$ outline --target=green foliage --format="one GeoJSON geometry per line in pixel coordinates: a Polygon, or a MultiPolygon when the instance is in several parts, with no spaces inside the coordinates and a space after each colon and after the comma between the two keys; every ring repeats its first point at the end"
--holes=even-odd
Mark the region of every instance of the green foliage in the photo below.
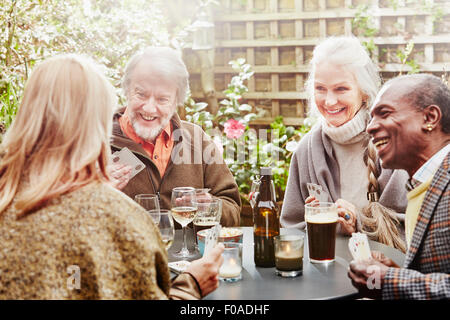
{"type": "Polygon", "coordinates": [[[257,109],[255,114],[249,104],[241,104],[243,94],[249,90],[244,83],[254,74],[250,65],[245,63],[245,59],[238,59],[229,63],[238,74],[232,78],[230,83],[224,92],[226,99],[222,100],[217,114],[213,115],[208,112],[206,103],[201,102],[197,103],[193,100],[189,99],[185,108],[186,112],[186,119],[201,126],[216,139],[220,140],[224,150],[224,159],[234,176],[239,188],[243,202],[248,204],[248,195],[251,187],[251,183],[259,174],[260,166],[272,166],[274,182],[278,199],[283,199],[286,186],[291,156],[296,147],[297,143],[311,128],[311,122],[306,120],[304,125],[297,129],[291,126],[285,126],[281,116],[276,117],[270,125],[270,129],[257,132],[248,125],[250,121],[259,117],[265,111],[257,109]],[[223,127],[228,120],[238,120],[246,129],[240,138],[229,138],[223,127]]]}
{"type": "MultiPolygon", "coordinates": [[[[355,16],[352,21],[352,29],[354,34],[365,38],[361,40],[361,41],[373,59],[374,58],[377,47],[373,38],[380,32],[375,26],[374,16],[370,11],[370,7],[365,4],[356,7],[355,16]]],[[[411,56],[414,46],[414,42],[410,40],[404,50],[400,49],[397,50],[396,55],[401,62],[401,68],[399,74],[400,76],[403,72],[403,67],[406,65],[410,67],[408,74],[412,74],[420,72],[420,67],[416,61],[411,56]]],[[[439,11],[438,7],[432,4],[427,4],[427,0],[421,0],[421,5],[423,10],[427,11],[435,17],[434,19],[442,19],[442,10],[439,11]]],[[[398,7],[398,0],[389,0],[391,7],[396,11],[398,7]]],[[[402,27],[396,24],[395,27],[400,30],[402,27]]],[[[386,49],[381,49],[381,53],[385,53],[386,49]]]]}
{"type": "Polygon", "coordinates": [[[410,41],[409,41],[404,50],[397,50],[396,54],[399,59],[400,59],[402,68],[399,73],[399,75],[401,75],[403,71],[403,65],[407,65],[411,67],[411,70],[407,72],[409,73],[407,74],[414,74],[419,72],[420,68],[416,61],[410,58],[410,56],[414,48],[414,42],[410,41]]]}
{"type": "Polygon", "coordinates": [[[250,65],[245,63],[245,59],[239,59],[228,62],[239,75],[233,76],[226,90],[222,91],[227,97],[220,102],[220,106],[216,115],[212,115],[209,111],[205,110],[207,108],[207,104],[202,102],[196,102],[190,97],[185,104],[186,120],[202,126],[205,131],[214,128],[219,128],[222,132],[223,130],[225,122],[231,119],[239,121],[247,127],[250,121],[256,119],[259,115],[252,112],[253,108],[247,104],[241,104],[242,96],[248,89],[245,84],[246,81],[252,77],[254,73],[251,69],[250,65]]]}
{"type": "Polygon", "coordinates": [[[0,95],[0,143],[1,141],[1,137],[4,132],[8,129],[16,115],[19,103],[18,98],[11,84],[7,84],[6,89],[3,94],[0,95]]]}
{"type": "MultiPolygon", "coordinates": [[[[34,65],[40,61],[57,54],[66,53],[78,53],[92,57],[105,67],[104,71],[108,75],[115,87],[119,88],[123,70],[126,63],[135,52],[149,45],[164,45],[179,48],[184,47],[190,25],[198,9],[216,3],[214,0],[204,0],[192,2],[173,0],[161,1],[135,0],[104,0],[100,1],[90,0],[0,0],[0,97],[13,88],[17,96],[21,96],[26,81],[34,65]],[[167,12],[172,6],[185,19],[179,19],[169,33],[167,24],[168,16],[174,12],[167,12]]],[[[117,89],[121,104],[125,103],[121,91],[117,89]]],[[[1,117],[0,121],[6,122],[1,117]]]]}

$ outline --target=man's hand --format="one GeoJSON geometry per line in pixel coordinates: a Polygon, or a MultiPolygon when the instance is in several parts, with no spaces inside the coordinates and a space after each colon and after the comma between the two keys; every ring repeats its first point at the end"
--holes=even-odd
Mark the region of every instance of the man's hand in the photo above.
{"type": "Polygon", "coordinates": [[[122,164],[116,163],[118,164],[111,164],[107,166],[107,171],[110,177],[111,177],[110,184],[115,188],[119,190],[121,190],[129,183],[132,168],[129,166],[122,164]]]}
{"type": "Polygon", "coordinates": [[[190,273],[196,279],[199,284],[201,291],[202,297],[206,296],[213,291],[218,288],[219,284],[218,272],[220,267],[223,262],[222,252],[224,251],[224,245],[221,243],[219,243],[209,252],[200,259],[192,261],[186,271],[190,273]]]}
{"type": "MultiPolygon", "coordinates": [[[[350,263],[348,271],[348,276],[351,280],[353,285],[359,292],[361,296],[370,298],[375,299],[381,299],[381,294],[385,276],[390,265],[387,265],[374,258],[370,258],[372,259],[361,261],[356,261],[354,260],[350,263]]],[[[383,256],[386,260],[387,263],[389,261],[395,265],[392,260],[391,260],[383,256]]],[[[372,252],[372,257],[374,254],[372,252]]]]}

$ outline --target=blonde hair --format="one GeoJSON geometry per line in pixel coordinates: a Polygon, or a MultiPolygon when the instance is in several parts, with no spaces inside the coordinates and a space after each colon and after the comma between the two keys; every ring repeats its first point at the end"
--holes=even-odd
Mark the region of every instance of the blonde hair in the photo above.
{"type": "Polygon", "coordinates": [[[377,162],[377,157],[376,150],[372,142],[370,140],[367,147],[367,161],[369,182],[367,196],[368,196],[369,204],[363,208],[361,217],[361,225],[362,231],[368,235],[372,239],[380,242],[400,250],[406,253],[406,245],[399,231],[401,225],[398,219],[395,211],[384,206],[379,203],[378,200],[380,196],[380,186],[377,180],[380,174],[376,164],[377,162]]]}
{"type": "Polygon", "coordinates": [[[0,214],[13,202],[16,208],[22,216],[43,205],[51,199],[95,181],[107,181],[106,167],[110,150],[109,139],[112,129],[112,118],[116,103],[116,97],[112,86],[93,62],[86,58],[75,55],[61,55],[47,60],[35,68],[27,83],[21,104],[15,120],[5,136],[0,148],[0,214]]]}

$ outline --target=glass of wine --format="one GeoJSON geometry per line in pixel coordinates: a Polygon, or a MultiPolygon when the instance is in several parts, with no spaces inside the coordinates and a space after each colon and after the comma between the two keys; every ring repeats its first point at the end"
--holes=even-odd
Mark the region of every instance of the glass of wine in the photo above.
{"type": "Polygon", "coordinates": [[[139,194],[135,196],[135,201],[143,207],[149,214],[156,225],[158,225],[160,220],[160,208],[158,199],[157,195],[151,194],[139,194]]]}
{"type": "Polygon", "coordinates": [[[170,248],[173,243],[174,239],[174,224],[172,215],[170,210],[162,209],[160,211],[160,219],[158,227],[161,235],[162,240],[165,245],[167,250],[170,248]]]}
{"type": "Polygon", "coordinates": [[[179,223],[182,227],[183,233],[183,243],[182,247],[180,251],[174,254],[176,257],[185,258],[190,258],[194,256],[195,252],[190,253],[187,247],[186,234],[186,226],[193,221],[195,217],[197,212],[196,199],[196,192],[194,188],[188,187],[177,187],[172,190],[171,204],[172,210],[171,208],[173,219],[179,223]]]}
{"type": "Polygon", "coordinates": [[[249,195],[249,202],[252,208],[253,209],[256,203],[256,199],[259,192],[259,188],[261,183],[261,179],[260,177],[256,177],[252,182],[251,189],[249,195]]]}

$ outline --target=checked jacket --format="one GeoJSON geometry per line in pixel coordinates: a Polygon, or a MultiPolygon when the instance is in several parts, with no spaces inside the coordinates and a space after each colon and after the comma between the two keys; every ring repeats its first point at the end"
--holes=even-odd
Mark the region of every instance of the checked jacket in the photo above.
{"type": "Polygon", "coordinates": [[[403,268],[390,268],[385,276],[382,291],[382,299],[450,299],[450,153],[448,153],[438,170],[433,177],[431,184],[426,193],[413,234],[411,244],[407,252],[403,268]]]}

